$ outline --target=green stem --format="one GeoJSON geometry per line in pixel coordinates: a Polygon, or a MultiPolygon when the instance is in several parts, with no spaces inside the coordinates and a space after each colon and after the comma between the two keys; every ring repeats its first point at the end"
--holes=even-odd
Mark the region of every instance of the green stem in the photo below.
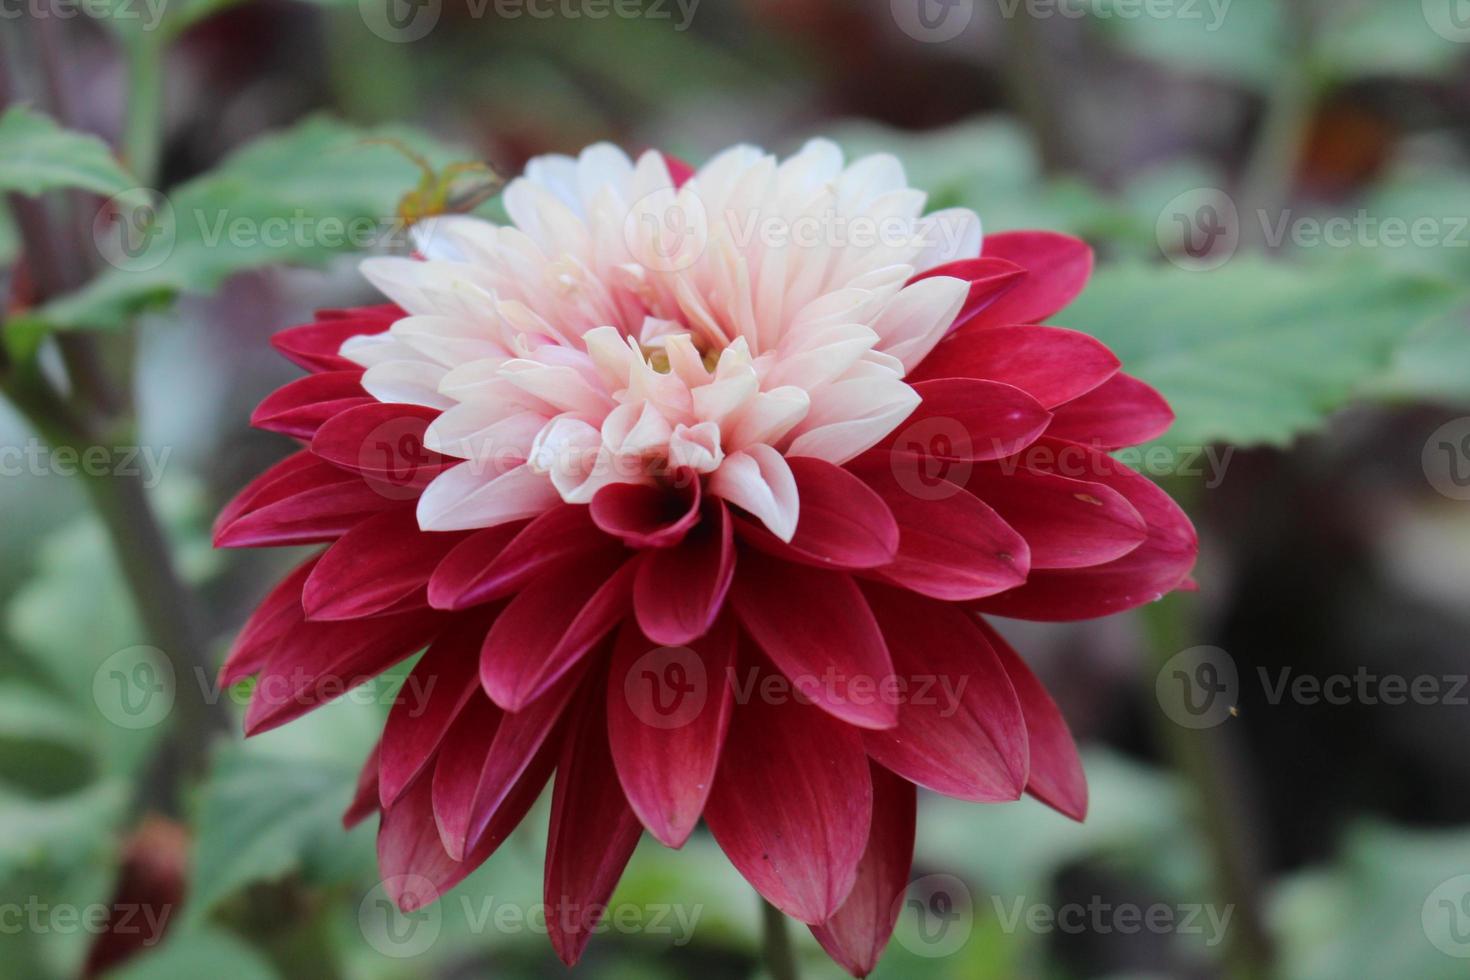
{"type": "Polygon", "coordinates": [[[762,927],[763,937],[762,956],[772,980],[798,980],[799,976],[787,918],[781,911],[762,899],[762,927]]]}
{"type": "Polygon", "coordinates": [[[144,186],[150,186],[157,179],[162,140],[163,114],[163,63],[165,51],[160,32],[140,32],[126,48],[128,98],[123,133],[123,156],[131,171],[144,186]]]}

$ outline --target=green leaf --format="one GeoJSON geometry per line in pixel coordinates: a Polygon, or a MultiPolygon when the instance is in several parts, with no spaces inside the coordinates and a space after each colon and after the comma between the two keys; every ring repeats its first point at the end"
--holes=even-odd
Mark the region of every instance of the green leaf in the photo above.
{"type": "Polygon", "coordinates": [[[1098,29],[1112,37],[1118,46],[1184,74],[1214,76],[1264,89],[1274,81],[1285,58],[1291,56],[1284,42],[1281,5],[1275,0],[1201,0],[1193,4],[1175,3],[1167,16],[1149,15],[1147,10],[1131,0],[1093,0],[1087,6],[1098,29]]]}
{"type": "Polygon", "coordinates": [[[1178,448],[1216,443],[1282,446],[1317,427],[1388,367],[1396,352],[1421,325],[1455,308],[1462,295],[1440,280],[1393,272],[1362,261],[1319,266],[1294,266],[1241,256],[1216,271],[1194,272],[1168,266],[1125,265],[1101,269],[1082,296],[1055,321],[1091,333],[1112,347],[1129,371],[1158,388],[1176,412],[1177,421],[1161,442],[1178,448]]]}
{"type": "Polygon", "coordinates": [[[169,934],[166,941],[155,950],[145,952],[128,961],[124,966],[107,974],[110,980],[179,980],[204,977],[228,977],[232,980],[274,980],[278,975],[271,965],[249,946],[228,933],[216,929],[199,928],[169,934]]]}
{"type": "Polygon", "coordinates": [[[136,183],[115,159],[108,145],[96,136],[64,129],[50,117],[23,105],[15,105],[0,116],[0,191],[36,195],[55,189],[78,188],[103,195],[114,195],[134,187],[136,183]]]}
{"type": "Polygon", "coordinates": [[[181,293],[208,294],[237,272],[278,264],[320,265],[334,255],[403,239],[394,214],[400,197],[417,186],[421,174],[411,161],[393,147],[369,140],[398,139],[439,166],[467,156],[436,143],[423,134],[397,127],[364,130],[324,118],[315,118],[249,145],[224,161],[220,167],[161,196],[132,200],[117,214],[103,251],[112,267],[78,292],[56,300],[33,315],[59,327],[114,327],[147,305],[168,300],[181,293]]]}
{"type": "Polygon", "coordinates": [[[110,847],[110,833],[125,814],[130,789],[123,780],[106,780],[66,796],[37,800],[0,786],[0,825],[6,828],[0,838],[0,882],[23,867],[35,864],[69,869],[83,861],[97,858],[110,847]]]}

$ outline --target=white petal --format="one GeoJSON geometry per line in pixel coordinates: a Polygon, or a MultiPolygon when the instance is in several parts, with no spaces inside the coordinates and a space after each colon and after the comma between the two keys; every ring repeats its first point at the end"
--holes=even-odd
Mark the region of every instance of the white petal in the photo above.
{"type": "Polygon", "coordinates": [[[968,295],[969,283],[953,277],[935,276],[909,285],[899,292],[872,324],[880,339],[876,348],[901,360],[906,370],[915,368],[945,335],[968,295]]]}
{"type": "Polygon", "coordinates": [[[668,442],[668,462],[672,468],[687,468],[702,473],[711,472],[718,468],[725,456],[721,443],[721,435],[718,426],[712,422],[703,422],[694,426],[680,425],[674,428],[668,442]]]}
{"type": "Polygon", "coordinates": [[[477,463],[467,462],[438,475],[425,489],[417,504],[418,525],[425,531],[451,531],[488,527],[535,516],[558,503],[558,494],[548,478],[523,464],[498,474],[477,463]]]}
{"type": "Polygon", "coordinates": [[[786,459],[777,451],[768,446],[756,444],[741,452],[730,454],[711,478],[709,484],[710,492],[744,509],[762,521],[771,532],[784,541],[790,541],[795,531],[799,515],[799,502],[796,484],[786,459]]]}

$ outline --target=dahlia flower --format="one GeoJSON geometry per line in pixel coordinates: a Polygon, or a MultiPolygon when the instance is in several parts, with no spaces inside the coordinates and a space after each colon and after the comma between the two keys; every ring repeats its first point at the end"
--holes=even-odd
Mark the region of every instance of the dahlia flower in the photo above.
{"type": "Polygon", "coordinates": [[[396,703],[364,768],[348,824],[378,812],[380,872],[405,910],[431,902],[490,856],[553,781],[544,882],[550,938],[562,960],[576,962],[642,833],[677,849],[702,820],[735,867],[772,905],[809,926],[829,953],[855,976],[869,972],[891,933],[913,853],[916,787],[984,803],[1031,796],[1080,821],[1088,798],[1074,743],[1052,698],[983,614],[1051,621],[1099,617],[1157,599],[1185,581],[1198,547],[1191,524],[1163,491],[1107,454],[1157,436],[1172,420],[1166,403],[1088,334],[1046,325],[1084,286],[1093,258],[1081,241],[1040,231],[982,236],[979,218],[963,208],[930,213],[891,155],[846,162],[834,144],[815,140],[784,161],[740,145],[695,170],[655,151],[633,160],[610,145],[533,160],[503,194],[511,226],[452,216],[419,227],[417,256],[369,259],[362,269],[389,304],[327,313],[273,338],[278,350],[310,373],[264,399],[252,422],[303,444],[238,495],[217,521],[219,546],[326,545],[274,589],[244,627],[222,671],[225,684],[257,674],[246,732],[272,729],[422,650],[409,678],[428,700],[396,703]]]}

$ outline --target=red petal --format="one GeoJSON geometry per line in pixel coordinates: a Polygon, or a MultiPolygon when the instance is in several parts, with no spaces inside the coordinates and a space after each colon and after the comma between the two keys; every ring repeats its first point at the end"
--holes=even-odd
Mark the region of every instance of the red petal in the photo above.
{"type": "Polygon", "coordinates": [[[379,780],[382,804],[390,806],[412,780],[427,766],[455,719],[478,689],[478,656],[489,617],[476,616],[458,623],[433,643],[406,679],[397,700],[391,708],[383,730],[379,780]]]}
{"type": "Polygon", "coordinates": [[[737,705],[705,815],[710,831],[733,864],[761,895],[783,912],[811,925],[827,921],[851,893],[869,834],[873,795],[869,767],[856,731],[820,711],[789,699],[778,701],[759,698],[737,705]]]}
{"type": "Polygon", "coordinates": [[[737,633],[726,616],[708,633],[690,647],[662,647],[644,637],[634,624],[625,624],[615,649],[606,696],[611,751],[629,803],[649,832],[666,847],[681,848],[698,822],[710,790],[729,723],[732,704],[731,681],[737,633]]]}
{"type": "Polygon", "coordinates": [[[314,556],[295,569],[275,587],[255,610],[237,636],[220,670],[218,682],[221,687],[231,686],[260,669],[283,637],[305,620],[301,597],[303,587],[320,556],[314,556]]]}
{"type": "Polygon", "coordinates": [[[479,690],[472,690],[463,707],[449,727],[436,754],[432,755],[432,798],[433,818],[445,851],[456,860],[462,857],[467,845],[482,771],[504,713],[479,690]]]}
{"type": "Polygon", "coordinates": [[[898,693],[898,726],[889,731],[863,733],[867,753],[884,766],[911,781],[949,796],[981,802],[1017,800],[1026,786],[1028,765],[1027,733],[1022,710],[1003,665],[970,615],[960,608],[889,588],[869,586],[864,591],[887,639],[897,675],[906,687],[898,693]]]}
{"type": "Polygon", "coordinates": [[[1017,653],[990,624],[981,619],[980,625],[1006,670],[1022,707],[1030,749],[1030,771],[1026,787],[1028,793],[1078,822],[1085,820],[1088,804],[1088,793],[1085,775],[1073,737],[1057,706],[1043,685],[1017,653]]]}
{"type": "Polygon", "coordinates": [[[397,306],[389,305],[342,310],[319,311],[315,322],[282,330],[272,336],[270,343],[288,359],[307,370],[312,372],[347,370],[363,371],[361,366],[337,353],[343,343],[352,336],[380,334],[405,314],[397,306]]]}
{"type": "Polygon", "coordinates": [[[922,482],[906,468],[922,461],[895,457],[890,467],[864,463],[857,473],[886,501],[900,528],[900,548],[894,561],[873,573],[879,577],[925,595],[944,600],[960,600],[991,595],[1011,589],[1025,581],[1031,564],[1028,543],[986,504],[960,486],[941,478],[922,482]],[[895,466],[906,478],[901,481],[894,471],[895,466]]]}
{"type": "Polygon", "coordinates": [[[443,556],[465,536],[458,533],[431,533],[420,531],[412,508],[402,507],[369,517],[350,530],[327,550],[305,585],[302,600],[309,620],[342,620],[376,615],[417,594],[421,606],[426,583],[443,556]]]}
{"type": "Polygon", "coordinates": [[[774,556],[815,566],[856,569],[882,566],[893,560],[899,544],[899,531],[891,512],[881,498],[853,474],[824,460],[793,456],[787,460],[797,484],[800,506],[797,528],[790,544],[777,538],[761,525],[740,519],[735,524],[743,540],[774,556]]]}
{"type": "Polygon", "coordinates": [[[696,173],[695,168],[680,158],[666,152],[660,152],[676,189],[680,187],[696,173]]]}
{"type": "Polygon", "coordinates": [[[595,674],[579,702],[575,719],[567,733],[554,785],[545,864],[544,898],[548,932],[556,953],[569,967],[579,960],[641,835],[642,828],[624,796],[610,755],[604,691],[606,674],[595,674]]]}
{"type": "Polygon", "coordinates": [[[667,548],[678,544],[700,518],[701,486],[697,476],[692,475],[678,489],[640,484],[613,483],[604,487],[592,498],[589,515],[599,528],[633,548],[667,548]]]}
{"type": "Polygon", "coordinates": [[[999,382],[962,378],[947,378],[920,382],[912,386],[923,400],[901,427],[879,444],[879,449],[890,448],[919,455],[945,459],[986,460],[1012,455],[1031,443],[1047,429],[1053,417],[1040,403],[1019,388],[999,382]]]}
{"type": "Polygon", "coordinates": [[[490,528],[477,533],[449,554],[435,572],[430,585],[431,602],[441,608],[460,609],[489,599],[511,594],[544,575],[549,567],[566,558],[609,546],[611,542],[596,529],[586,506],[565,504],[544,512],[529,522],[490,528]]]}
{"type": "Polygon", "coordinates": [[[214,542],[215,547],[255,547],[293,545],[330,541],[340,537],[365,518],[391,508],[403,508],[403,502],[383,493],[379,487],[303,453],[285,459],[252,482],[223,510],[215,525],[214,542]]]}
{"type": "Polygon", "coordinates": [[[961,328],[970,320],[1017,286],[1027,273],[1021,266],[998,258],[987,257],[956,260],[936,266],[911,278],[908,284],[940,275],[970,281],[970,289],[965,301],[955,318],[952,330],[961,328]]]}
{"type": "Polygon", "coordinates": [[[318,429],[310,446],[313,454],[341,468],[402,488],[425,486],[448,466],[458,462],[427,449],[423,443],[424,431],[441,412],[424,406],[373,402],[337,414],[318,429]]]}
{"type": "Polygon", "coordinates": [[[342,817],[343,829],[350,829],[380,809],[379,772],[380,741],[373,748],[360,771],[353,798],[342,817]]]}
{"type": "Polygon", "coordinates": [[[1142,516],[1120,493],[1099,483],[1081,481],[1034,470],[1009,460],[975,465],[965,485],[1023,537],[1030,549],[1031,569],[1087,567],[1120,558],[1140,545],[1147,538],[1147,526],[1142,516]]]}
{"type": "Polygon", "coordinates": [[[910,383],[943,378],[977,378],[1003,382],[1025,391],[1044,407],[1051,409],[1101,385],[1118,371],[1121,362],[1104,344],[1081,332],[1048,326],[1014,325],[962,330],[938,345],[909,377],[910,383]]]}
{"type": "Polygon", "coordinates": [[[883,685],[892,683],[892,665],[883,637],[850,575],[788,563],[749,551],[741,557],[741,571],[730,596],[742,624],[765,653],[803,695],[834,716],[860,728],[891,728],[897,721],[896,705],[874,695],[883,685]]]}
{"type": "Polygon", "coordinates": [[[672,646],[685,644],[702,635],[711,627],[722,607],[735,571],[736,560],[731,517],[723,501],[713,497],[700,523],[677,547],[647,551],[641,555],[633,592],[634,608],[638,622],[644,633],[656,642],[672,646]]]}
{"type": "Polygon", "coordinates": [[[323,423],[340,412],[359,405],[370,404],[374,401],[360,386],[361,371],[333,371],[300,378],[278,389],[263,400],[251,416],[251,424],[258,428],[302,439],[310,439],[323,423]]]}
{"type": "Polygon", "coordinates": [[[1105,453],[1077,444],[1044,438],[1019,457],[1022,464],[1039,470],[1088,479],[1114,489],[1125,497],[1147,522],[1150,534],[1143,544],[1117,560],[1085,568],[1033,571],[1025,585],[975,604],[977,609],[1003,616],[1044,621],[1064,621],[1105,616],[1154,601],[1178,587],[1192,569],[1198,550],[1197,536],[1187,516],[1160,488],[1105,453]]]}
{"type": "Polygon", "coordinates": [[[620,551],[564,560],[512,598],[485,638],[480,659],[480,678],[488,696],[507,711],[517,712],[541,695],[559,679],[613,627],[626,610],[626,582],[631,570],[615,575],[625,564],[625,555],[620,551]],[[578,624],[585,608],[588,617],[578,624]]]}
{"type": "Polygon", "coordinates": [[[454,547],[435,568],[428,583],[428,600],[436,608],[450,610],[464,609],[487,600],[477,587],[482,575],[494,560],[526,526],[525,521],[499,525],[473,532],[454,547]]]}
{"type": "Polygon", "coordinates": [[[857,978],[871,974],[893,931],[901,907],[900,900],[907,887],[915,842],[916,796],[914,785],[877,765],[870,766],[873,789],[873,812],[870,834],[853,890],[841,907],[825,924],[811,926],[811,932],[830,956],[857,978]]]}
{"type": "Polygon", "coordinates": [[[1131,376],[1118,374],[1101,386],[1057,408],[1053,420],[1046,433],[1049,437],[1067,440],[1109,450],[1140,444],[1163,434],[1173,422],[1174,414],[1162,396],[1149,385],[1131,376]]]}
{"type": "Polygon", "coordinates": [[[1004,259],[1023,267],[1029,274],[996,302],[976,316],[972,323],[993,326],[1021,323],[1033,323],[1048,319],[1063,308],[1082,291],[1092,272],[1093,252],[1086,243],[1072,237],[1045,231],[1013,231],[986,236],[982,244],[982,257],[1004,259]]]}

